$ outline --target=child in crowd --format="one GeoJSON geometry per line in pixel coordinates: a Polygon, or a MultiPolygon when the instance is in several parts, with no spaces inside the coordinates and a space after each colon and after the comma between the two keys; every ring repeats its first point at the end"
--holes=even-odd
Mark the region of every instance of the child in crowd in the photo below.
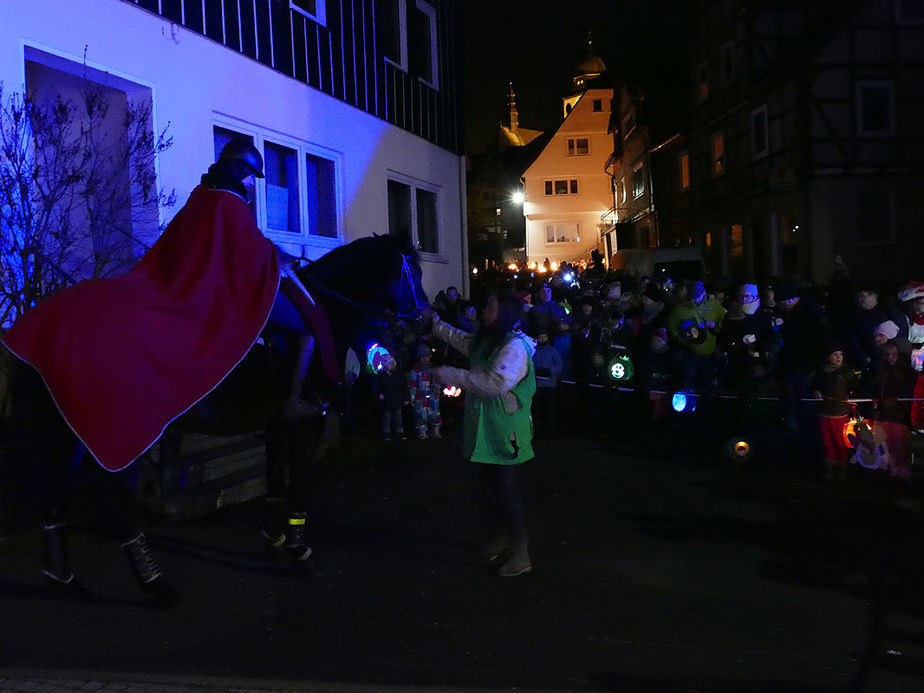
{"type": "Polygon", "coordinates": [[[824,448],[824,476],[826,480],[838,479],[842,480],[846,479],[849,450],[844,441],[844,426],[848,423],[851,411],[851,404],[847,401],[856,384],[856,376],[845,360],[844,349],[839,342],[833,340],[826,343],[824,363],[815,373],[809,386],[816,399],[823,400],[819,406],[818,419],[821,437],[824,448]]]}
{"type": "Polygon", "coordinates": [[[436,439],[441,438],[440,428],[442,423],[440,412],[440,387],[434,384],[431,378],[432,354],[429,346],[422,344],[418,349],[416,362],[410,372],[410,400],[412,404],[415,418],[415,425],[418,436],[421,440],[427,439],[429,430],[429,437],[436,439]]]}
{"type": "Polygon", "coordinates": [[[392,433],[402,440],[406,439],[403,424],[403,407],[409,403],[407,382],[404,374],[398,368],[397,362],[393,356],[388,355],[383,358],[383,369],[373,378],[373,389],[380,404],[382,412],[382,430],[383,436],[386,441],[392,440],[392,433]]]}
{"type": "Polygon", "coordinates": [[[556,399],[558,380],[562,371],[563,365],[560,353],[549,341],[549,332],[541,331],[536,334],[537,346],[533,357],[537,386],[533,402],[533,416],[537,437],[554,435],[557,421],[556,399]]]}
{"type": "Polygon", "coordinates": [[[866,384],[867,395],[874,399],[875,415],[875,426],[881,426],[885,433],[885,445],[888,452],[889,468],[884,470],[894,480],[906,482],[911,481],[910,444],[911,406],[910,398],[913,394],[917,375],[908,360],[901,357],[897,342],[889,340],[881,348],[881,360],[873,366],[866,384]]]}

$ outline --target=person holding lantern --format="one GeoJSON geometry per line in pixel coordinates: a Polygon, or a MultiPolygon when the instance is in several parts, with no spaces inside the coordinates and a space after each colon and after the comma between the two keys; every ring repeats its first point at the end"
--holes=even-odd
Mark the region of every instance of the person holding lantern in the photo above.
{"type": "Polygon", "coordinates": [[[828,340],[824,348],[824,360],[820,368],[816,370],[811,380],[809,388],[814,394],[815,399],[822,400],[818,413],[818,423],[824,451],[824,480],[846,480],[849,449],[844,442],[844,427],[849,421],[852,405],[848,400],[856,385],[856,376],[845,360],[845,349],[837,340],[828,340]]]}
{"type": "Polygon", "coordinates": [[[432,369],[431,376],[435,382],[460,387],[465,392],[463,430],[463,455],[472,462],[479,464],[484,474],[489,499],[502,520],[493,539],[479,549],[479,555],[485,560],[492,561],[503,555],[509,556],[497,573],[504,577],[519,576],[531,570],[524,505],[519,486],[520,464],[533,458],[531,406],[536,389],[535,371],[532,357],[535,350],[535,342],[520,331],[524,315],[522,302],[514,296],[490,295],[484,308],[480,327],[475,334],[466,333],[434,317],[433,336],[468,356],[470,369],[441,366],[432,369]]]}

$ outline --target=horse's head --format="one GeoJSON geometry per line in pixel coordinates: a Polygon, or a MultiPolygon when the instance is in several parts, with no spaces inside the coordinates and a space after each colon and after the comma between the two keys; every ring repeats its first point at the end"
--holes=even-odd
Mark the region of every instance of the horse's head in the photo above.
{"type": "Polygon", "coordinates": [[[375,312],[386,308],[405,320],[419,320],[429,309],[429,301],[422,285],[422,274],[416,250],[395,236],[384,235],[361,238],[328,253],[305,269],[309,285],[319,286],[321,292],[335,303],[375,312]]]}

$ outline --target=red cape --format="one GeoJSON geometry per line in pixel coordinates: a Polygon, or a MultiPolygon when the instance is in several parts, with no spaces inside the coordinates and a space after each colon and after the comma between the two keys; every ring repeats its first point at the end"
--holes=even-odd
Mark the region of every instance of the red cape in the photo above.
{"type": "Polygon", "coordinates": [[[24,314],[8,332],[3,342],[15,355],[38,369],[65,420],[104,468],[115,472],[127,466],[158,439],[167,425],[211,391],[236,366],[256,340],[269,315],[279,283],[279,266],[275,246],[260,233],[245,202],[234,193],[198,186],[153,247],[128,274],[116,278],[88,280],[58,292],[24,314]]]}

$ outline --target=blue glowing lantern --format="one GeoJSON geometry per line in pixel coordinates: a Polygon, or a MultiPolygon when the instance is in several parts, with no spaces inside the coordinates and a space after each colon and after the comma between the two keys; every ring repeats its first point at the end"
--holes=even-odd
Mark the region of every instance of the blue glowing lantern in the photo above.
{"type": "Polygon", "coordinates": [[[696,395],[691,392],[675,392],[671,400],[673,411],[680,413],[690,413],[696,410],[696,395]]]}
{"type": "Polygon", "coordinates": [[[374,342],[368,349],[366,353],[366,365],[370,372],[374,374],[382,371],[384,367],[386,357],[390,356],[390,352],[384,347],[374,342]]]}
{"type": "Polygon", "coordinates": [[[609,374],[612,379],[616,381],[626,381],[631,379],[634,375],[634,367],[630,357],[626,354],[620,354],[612,359],[609,364],[609,374]]]}

